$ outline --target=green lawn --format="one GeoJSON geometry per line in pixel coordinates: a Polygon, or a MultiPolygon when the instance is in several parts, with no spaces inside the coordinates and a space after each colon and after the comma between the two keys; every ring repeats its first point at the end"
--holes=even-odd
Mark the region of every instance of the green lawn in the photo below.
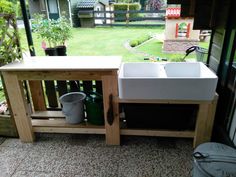
{"type": "MultiPolygon", "coordinates": [[[[128,61],[132,62],[139,61],[143,61],[144,57],[136,54],[134,54],[129,51],[124,47],[124,43],[129,40],[135,39],[143,35],[152,34],[157,34],[163,32],[163,27],[154,27],[150,28],[140,27],[107,27],[105,28],[99,27],[95,28],[73,28],[73,37],[67,42],[67,46],[68,50],[67,54],[71,56],[83,56],[87,55],[94,56],[102,56],[120,55],[123,57],[123,61],[128,61]]],[[[36,37],[34,33],[33,34],[34,45],[36,49],[36,55],[38,56],[45,55],[41,47],[41,40],[36,37]]],[[[26,38],[24,34],[24,30],[20,29],[21,37],[21,41],[23,49],[27,49],[26,38]]]]}

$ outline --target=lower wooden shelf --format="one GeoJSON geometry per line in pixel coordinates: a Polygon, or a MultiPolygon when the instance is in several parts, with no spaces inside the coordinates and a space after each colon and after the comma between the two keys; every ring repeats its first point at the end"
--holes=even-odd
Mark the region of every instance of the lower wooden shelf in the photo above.
{"type": "Polygon", "coordinates": [[[46,120],[44,119],[32,119],[32,123],[33,129],[34,132],[38,132],[57,133],[72,133],[91,134],[104,134],[106,133],[105,128],[104,126],[93,125],[84,122],[79,124],[70,124],[66,123],[65,119],[59,118],[61,119],[54,118],[50,118],[46,120]]]}
{"type": "Polygon", "coordinates": [[[190,138],[194,138],[195,134],[195,132],[193,131],[184,131],[168,130],[155,130],[139,129],[121,129],[120,134],[123,135],[128,135],[145,136],[151,136],[168,137],[175,137],[190,138]]]}

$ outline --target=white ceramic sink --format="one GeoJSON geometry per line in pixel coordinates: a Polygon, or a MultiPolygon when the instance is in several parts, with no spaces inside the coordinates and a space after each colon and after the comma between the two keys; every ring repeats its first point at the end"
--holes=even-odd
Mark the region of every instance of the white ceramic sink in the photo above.
{"type": "Polygon", "coordinates": [[[218,77],[208,68],[204,64],[200,62],[196,62],[190,63],[186,62],[170,63],[163,63],[159,62],[151,63],[146,63],[123,63],[120,68],[118,81],[119,87],[119,97],[122,99],[157,99],[180,100],[212,100],[214,96],[218,77]]]}

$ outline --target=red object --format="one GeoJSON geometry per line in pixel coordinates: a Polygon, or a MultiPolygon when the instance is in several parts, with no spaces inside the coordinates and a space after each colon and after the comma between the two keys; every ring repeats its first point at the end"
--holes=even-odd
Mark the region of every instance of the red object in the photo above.
{"type": "Polygon", "coordinates": [[[190,35],[190,23],[188,23],[187,27],[187,31],[186,36],[188,39],[190,35]]]}
{"type": "Polygon", "coordinates": [[[45,50],[47,47],[46,46],[46,42],[44,41],[42,41],[42,43],[41,47],[45,50]]]}
{"type": "Polygon", "coordinates": [[[169,18],[179,18],[181,13],[181,8],[179,7],[175,7],[173,8],[167,8],[166,11],[166,17],[169,18]]]}
{"type": "Polygon", "coordinates": [[[177,22],[176,24],[175,37],[176,39],[178,36],[178,30],[179,26],[177,22]]]}

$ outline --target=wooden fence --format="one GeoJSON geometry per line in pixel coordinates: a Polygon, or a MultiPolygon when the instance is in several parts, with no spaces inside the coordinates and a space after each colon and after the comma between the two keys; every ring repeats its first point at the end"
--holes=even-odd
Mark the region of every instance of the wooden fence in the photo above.
{"type": "Polygon", "coordinates": [[[165,10],[154,11],[148,10],[150,11],[144,10],[136,10],[122,11],[118,10],[120,11],[93,11],[95,23],[96,26],[161,26],[165,24],[165,10]],[[146,22],[149,21],[149,23],[143,24],[139,22],[146,22]]]}

